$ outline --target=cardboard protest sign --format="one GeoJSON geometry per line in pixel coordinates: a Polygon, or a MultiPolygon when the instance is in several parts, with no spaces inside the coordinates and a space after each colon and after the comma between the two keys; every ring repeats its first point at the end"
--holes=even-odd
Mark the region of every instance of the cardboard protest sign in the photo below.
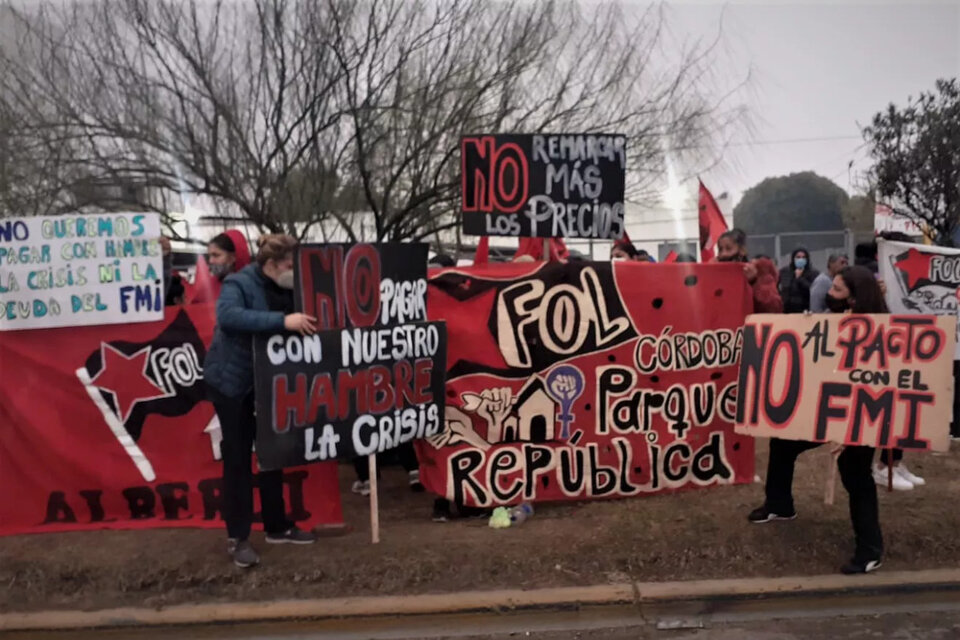
{"type": "MultiPolygon", "coordinates": [[[[958,310],[958,295],[960,284],[960,250],[934,246],[880,240],[878,253],[879,271],[887,286],[886,303],[892,313],[939,315],[957,318],[958,310]]],[[[954,359],[960,359],[960,334],[958,334],[958,349],[954,353],[954,359]]]]}
{"type": "Polygon", "coordinates": [[[556,262],[448,269],[432,273],[428,290],[430,318],[448,323],[446,428],[435,437],[416,442],[422,481],[429,490],[467,505],[486,507],[517,502],[619,498],[753,481],[754,441],[733,431],[742,325],[752,305],[752,294],[739,265],[556,262]]]}
{"type": "Polygon", "coordinates": [[[364,456],[389,450],[414,439],[435,436],[443,427],[446,339],[444,323],[416,323],[389,327],[330,330],[309,337],[287,334],[254,337],[255,392],[258,424],[257,454],[262,468],[281,468],[312,462],[364,456]]]}
{"type": "Polygon", "coordinates": [[[426,321],[426,277],[428,248],[426,244],[402,243],[386,243],[376,244],[361,243],[357,244],[308,244],[299,246],[295,260],[296,309],[317,318],[321,328],[365,327],[426,321]]]}
{"type": "Polygon", "coordinates": [[[163,318],[164,294],[159,215],[155,214],[72,214],[52,217],[11,218],[0,221],[0,330],[31,329],[157,321],[163,318]]]}
{"type": "Polygon", "coordinates": [[[617,239],[624,233],[625,172],[627,157],[626,136],[603,134],[525,135],[505,134],[469,136],[461,138],[462,185],[462,207],[465,233],[480,235],[617,239]]]}
{"type": "Polygon", "coordinates": [[[282,333],[254,337],[254,359],[258,430],[258,457],[264,468],[277,468],[317,461],[365,456],[394,448],[411,440],[436,435],[443,427],[446,336],[444,323],[426,323],[426,274],[427,248],[425,244],[351,244],[302,245],[295,256],[295,298],[297,309],[317,317],[321,332],[311,337],[282,333]]]}
{"type": "Polygon", "coordinates": [[[913,315],[751,315],[744,328],[738,389],[736,432],[754,436],[877,447],[945,451],[949,450],[949,425],[952,418],[953,396],[952,356],[955,348],[956,318],[913,315]]]}

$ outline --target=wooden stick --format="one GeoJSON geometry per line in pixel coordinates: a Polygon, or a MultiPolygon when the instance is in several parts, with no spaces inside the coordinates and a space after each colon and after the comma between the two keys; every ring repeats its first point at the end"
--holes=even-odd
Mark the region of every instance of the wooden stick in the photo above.
{"type": "Polygon", "coordinates": [[[370,510],[371,528],[372,544],[378,544],[380,539],[379,523],[378,502],[377,465],[377,461],[375,453],[368,456],[368,464],[370,487],[370,510]]]}
{"type": "Polygon", "coordinates": [[[888,488],[888,492],[893,492],[893,449],[887,449],[887,461],[888,477],[887,482],[888,488]]]}
{"type": "Polygon", "coordinates": [[[837,473],[837,461],[840,453],[843,447],[831,449],[828,461],[827,480],[825,489],[824,504],[833,506],[835,498],[835,492],[837,473]]]}
{"type": "Polygon", "coordinates": [[[542,260],[546,262],[550,261],[550,238],[546,236],[543,240],[543,253],[542,260]]]}

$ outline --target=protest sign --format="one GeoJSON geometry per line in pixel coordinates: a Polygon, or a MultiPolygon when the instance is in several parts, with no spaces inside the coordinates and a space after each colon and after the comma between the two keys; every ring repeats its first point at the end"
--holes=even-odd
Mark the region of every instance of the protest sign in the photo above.
{"type": "Polygon", "coordinates": [[[952,356],[955,348],[956,318],[913,315],[818,314],[814,315],[751,315],[743,330],[737,409],[737,432],[745,435],[873,447],[948,451],[953,402],[952,356]]]}
{"type": "Polygon", "coordinates": [[[448,335],[446,428],[437,436],[416,442],[423,483],[429,490],[462,504],[485,507],[516,502],[616,498],[753,481],[754,439],[733,433],[742,324],[752,305],[752,295],[739,265],[556,262],[552,263],[495,265],[434,272],[428,290],[430,319],[446,321],[448,335]]]}
{"type": "Polygon", "coordinates": [[[257,335],[254,341],[255,390],[258,425],[257,454],[263,468],[281,468],[310,462],[349,458],[387,451],[411,440],[436,435],[443,425],[446,337],[443,323],[414,323],[387,327],[328,330],[309,337],[293,334],[257,335]]]}
{"type": "MultiPolygon", "coordinates": [[[[927,245],[879,240],[878,245],[879,272],[887,287],[886,298],[887,306],[892,313],[901,314],[911,313],[957,317],[960,280],[960,250],[927,245]]],[[[954,353],[954,359],[960,360],[960,333],[957,337],[958,349],[954,353]]]]}
{"type": "Polygon", "coordinates": [[[402,243],[384,243],[376,244],[360,243],[356,244],[308,244],[299,246],[295,260],[296,298],[297,310],[317,318],[321,329],[378,326],[426,321],[426,276],[428,248],[426,244],[402,243]]]}
{"type": "Polygon", "coordinates": [[[164,295],[159,216],[155,214],[72,214],[52,217],[11,218],[0,221],[0,330],[30,329],[154,321],[163,319],[164,295]]]}
{"type": "Polygon", "coordinates": [[[374,243],[302,245],[295,256],[296,309],[318,318],[321,331],[312,337],[281,333],[254,337],[254,355],[259,459],[266,469],[310,462],[371,455],[438,432],[442,427],[446,347],[446,336],[444,323],[426,323],[426,244],[374,243]]]}
{"type": "MultiPolygon", "coordinates": [[[[8,488],[0,502],[0,535],[78,530],[159,528],[163,527],[223,528],[223,498],[220,424],[206,395],[202,365],[215,329],[212,304],[166,308],[162,322],[80,327],[25,332],[0,340],[0,478],[0,486],[8,488]]],[[[343,523],[335,463],[284,469],[283,484],[288,518],[302,526],[343,523]]]]}
{"type": "Polygon", "coordinates": [[[625,172],[627,156],[625,136],[601,134],[526,135],[505,134],[469,136],[461,138],[462,187],[462,207],[465,233],[485,236],[556,237],[617,239],[624,233],[625,172]]]}

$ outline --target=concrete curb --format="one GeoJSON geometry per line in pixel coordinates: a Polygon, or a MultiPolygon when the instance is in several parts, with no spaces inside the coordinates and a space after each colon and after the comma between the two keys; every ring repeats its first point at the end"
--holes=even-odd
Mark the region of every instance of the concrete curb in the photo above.
{"type": "Polygon", "coordinates": [[[91,628],[233,623],[290,619],[320,619],[464,613],[483,611],[563,608],[588,605],[649,604],[660,602],[702,600],[737,600],[812,595],[861,593],[889,593],[943,589],[960,589],[960,569],[884,573],[866,576],[845,576],[837,575],[779,578],[732,579],[647,583],[634,583],[525,590],[498,590],[426,595],[367,597],[187,605],[177,605],[159,609],[129,607],[94,611],[50,611],[0,614],[0,631],[27,630],[57,630],[91,628]]]}

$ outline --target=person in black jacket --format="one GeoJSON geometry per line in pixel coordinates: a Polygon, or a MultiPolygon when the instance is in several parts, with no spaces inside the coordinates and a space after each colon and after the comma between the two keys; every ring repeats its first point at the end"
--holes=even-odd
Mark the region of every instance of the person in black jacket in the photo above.
{"type": "Polygon", "coordinates": [[[803,313],[810,310],[810,292],[812,283],[820,273],[810,265],[809,252],[803,248],[799,248],[793,251],[790,264],[781,269],[780,274],[779,287],[785,313],[803,313]]]}

